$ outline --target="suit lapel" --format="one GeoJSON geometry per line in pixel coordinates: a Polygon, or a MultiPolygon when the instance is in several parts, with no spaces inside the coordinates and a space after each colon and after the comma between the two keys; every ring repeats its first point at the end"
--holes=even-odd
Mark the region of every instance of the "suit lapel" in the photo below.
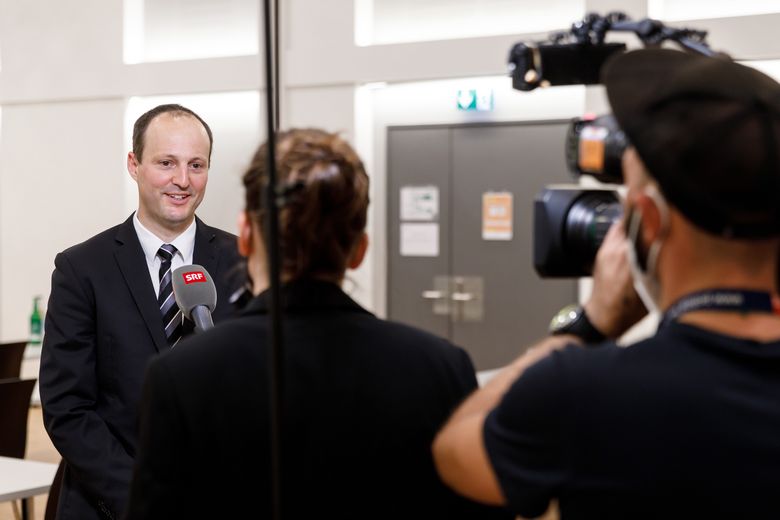
{"type": "MultiPolygon", "coordinates": [[[[220,279],[219,272],[220,255],[218,253],[216,245],[216,234],[211,227],[203,223],[200,219],[196,217],[196,230],[193,254],[193,263],[204,267],[211,277],[213,283],[217,284],[220,279]]],[[[184,335],[189,335],[194,333],[194,325],[190,320],[184,319],[184,335]]],[[[217,305],[221,304],[218,299],[217,305]]]]}
{"type": "Polygon", "coordinates": [[[218,272],[220,259],[216,249],[215,239],[216,235],[212,228],[204,224],[201,220],[196,217],[196,231],[193,255],[193,263],[203,266],[211,276],[214,282],[219,279],[218,272]]]}
{"type": "Polygon", "coordinates": [[[163,351],[169,348],[166,340],[161,317],[157,303],[143,251],[134,228],[132,216],[120,226],[115,238],[118,244],[114,254],[121,272],[139,311],[153,339],[157,351],[163,351]]]}

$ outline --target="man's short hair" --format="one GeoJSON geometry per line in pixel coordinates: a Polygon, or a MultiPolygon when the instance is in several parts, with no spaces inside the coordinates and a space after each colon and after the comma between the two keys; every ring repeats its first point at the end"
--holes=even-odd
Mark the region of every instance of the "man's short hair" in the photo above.
{"type": "Polygon", "coordinates": [[[212,132],[208,124],[197,114],[193,111],[179,104],[162,104],[146,112],[137,119],[134,125],[132,143],[134,155],[140,163],[142,160],[142,155],[145,143],[145,133],[148,127],[154,118],[165,113],[170,113],[176,115],[186,115],[194,117],[202,124],[206,131],[209,139],[209,153],[208,160],[210,165],[211,152],[213,145],[213,137],[212,132]]]}
{"type": "Polygon", "coordinates": [[[746,238],[765,238],[780,235],[780,84],[757,70],[736,63],[726,57],[711,57],[668,49],[643,49],[616,56],[604,68],[602,77],[616,119],[666,197],[689,221],[706,231],[723,237],[746,238]]]}

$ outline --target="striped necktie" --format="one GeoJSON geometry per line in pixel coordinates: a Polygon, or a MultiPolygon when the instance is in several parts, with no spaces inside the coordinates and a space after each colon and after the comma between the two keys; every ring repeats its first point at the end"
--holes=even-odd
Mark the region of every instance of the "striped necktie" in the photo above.
{"type": "Polygon", "coordinates": [[[173,256],[177,251],[176,247],[170,244],[163,244],[156,254],[161,258],[161,263],[159,273],[159,278],[160,282],[159,287],[158,304],[161,313],[166,336],[168,343],[171,347],[175,346],[182,334],[182,314],[173,296],[172,281],[171,263],[173,256]]]}

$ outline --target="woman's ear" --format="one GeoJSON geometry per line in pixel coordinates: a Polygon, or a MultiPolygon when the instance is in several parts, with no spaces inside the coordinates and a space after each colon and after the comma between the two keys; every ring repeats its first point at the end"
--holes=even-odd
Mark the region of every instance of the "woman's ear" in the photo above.
{"type": "Polygon", "coordinates": [[[356,269],[363,263],[368,246],[368,237],[366,233],[362,233],[357,242],[349,258],[347,266],[350,269],[356,269]]]}
{"type": "Polygon", "coordinates": [[[252,226],[246,211],[243,211],[239,213],[237,220],[238,236],[238,252],[244,257],[249,257],[252,252],[252,226]]]}

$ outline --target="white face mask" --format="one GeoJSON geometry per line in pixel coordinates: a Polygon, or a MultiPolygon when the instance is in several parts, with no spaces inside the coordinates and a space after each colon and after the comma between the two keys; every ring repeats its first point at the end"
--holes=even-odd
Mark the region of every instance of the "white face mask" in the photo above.
{"type": "Polygon", "coordinates": [[[645,189],[645,193],[655,202],[661,217],[661,231],[658,236],[649,246],[646,262],[646,270],[642,269],[638,258],[637,245],[639,241],[640,226],[642,217],[638,210],[634,210],[627,225],[628,258],[634,287],[648,312],[659,312],[660,286],[656,272],[658,259],[663,242],[662,236],[667,228],[669,220],[667,202],[652,184],[645,189]]]}

